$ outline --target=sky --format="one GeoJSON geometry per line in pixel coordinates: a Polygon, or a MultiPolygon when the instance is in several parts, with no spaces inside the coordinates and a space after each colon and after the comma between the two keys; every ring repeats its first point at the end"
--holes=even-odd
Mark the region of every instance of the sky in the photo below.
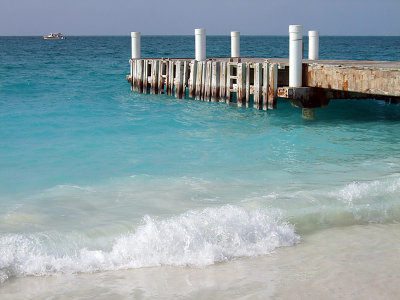
{"type": "Polygon", "coordinates": [[[321,35],[400,35],[400,0],[263,0],[143,0],[139,1],[133,0],[0,0],[0,36],[9,35],[43,35],[52,32],[61,32],[67,35],[129,35],[131,31],[138,31],[145,35],[192,35],[195,28],[206,28],[209,35],[228,35],[231,31],[238,30],[243,35],[288,35],[288,25],[299,24],[304,26],[304,30],[319,30],[321,35]]]}

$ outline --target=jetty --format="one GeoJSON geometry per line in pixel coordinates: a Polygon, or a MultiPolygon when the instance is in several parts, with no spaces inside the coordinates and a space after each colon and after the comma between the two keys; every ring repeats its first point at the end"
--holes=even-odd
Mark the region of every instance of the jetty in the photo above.
{"type": "Polygon", "coordinates": [[[331,100],[342,99],[378,99],[393,103],[400,103],[400,62],[333,60],[318,60],[319,44],[319,31],[309,31],[309,59],[303,59],[303,33],[301,25],[290,25],[289,30],[289,59],[240,57],[240,33],[236,31],[231,33],[231,57],[206,58],[206,40],[205,29],[195,29],[195,58],[140,58],[140,32],[131,32],[132,44],[132,57],[130,61],[130,73],[127,78],[131,85],[131,89],[140,93],[165,94],[181,99],[188,98],[205,101],[218,102],[223,102],[241,107],[251,107],[261,110],[277,109],[278,98],[286,98],[295,106],[301,108],[304,117],[313,118],[315,114],[314,109],[327,106],[331,100]]]}

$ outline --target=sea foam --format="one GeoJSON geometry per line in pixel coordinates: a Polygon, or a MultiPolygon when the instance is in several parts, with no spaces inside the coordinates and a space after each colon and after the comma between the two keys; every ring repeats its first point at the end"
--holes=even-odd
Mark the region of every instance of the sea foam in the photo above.
{"type": "Polygon", "coordinates": [[[208,208],[197,211],[193,210],[164,220],[148,216],[143,217],[142,222],[134,232],[127,233],[114,239],[109,250],[101,249],[76,248],[73,252],[66,253],[62,244],[57,249],[57,242],[52,241],[51,235],[40,233],[27,235],[17,234],[8,234],[0,236],[0,282],[12,276],[23,276],[32,275],[36,276],[62,273],[91,272],[105,270],[114,270],[145,267],[164,265],[185,266],[196,266],[200,267],[241,257],[260,255],[271,253],[275,248],[283,246],[290,246],[300,241],[300,237],[296,234],[294,226],[281,220],[279,213],[264,209],[248,210],[237,206],[228,205],[216,208],[208,208]]]}
{"type": "Polygon", "coordinates": [[[351,206],[356,203],[361,202],[371,199],[371,198],[375,199],[384,198],[382,197],[389,198],[394,197],[398,200],[398,192],[400,189],[400,178],[397,173],[396,176],[393,176],[379,180],[376,180],[368,182],[353,182],[340,189],[338,193],[338,199],[346,203],[351,206]]]}

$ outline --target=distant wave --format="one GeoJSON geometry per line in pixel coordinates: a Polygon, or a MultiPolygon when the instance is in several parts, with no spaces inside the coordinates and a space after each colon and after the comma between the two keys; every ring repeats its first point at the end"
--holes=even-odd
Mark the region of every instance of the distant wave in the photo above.
{"type": "Polygon", "coordinates": [[[376,180],[368,182],[357,182],[355,181],[347,185],[339,191],[338,196],[339,198],[350,205],[357,203],[366,198],[374,198],[386,196],[393,194],[400,191],[400,176],[394,177],[393,176],[388,178],[380,180],[376,180]]]}
{"type": "Polygon", "coordinates": [[[115,270],[163,265],[190,266],[203,266],[225,261],[240,257],[268,254],[278,247],[290,246],[299,242],[300,238],[295,232],[294,226],[281,220],[279,214],[266,210],[247,210],[237,206],[228,205],[216,208],[207,208],[201,211],[193,210],[168,219],[162,220],[148,216],[143,217],[143,222],[136,231],[116,238],[110,251],[78,248],[68,254],[62,247],[62,243],[53,242],[51,234],[39,233],[26,235],[18,234],[8,234],[0,236],[0,283],[13,276],[23,276],[32,275],[36,276],[63,273],[89,272],[105,270],[115,270]]]}
{"type": "Polygon", "coordinates": [[[296,196],[298,200],[304,198],[310,203],[300,210],[290,212],[294,215],[288,220],[295,225],[297,232],[302,235],[308,233],[325,228],[340,226],[350,226],[358,224],[400,222],[400,174],[396,173],[378,180],[360,182],[354,181],[324,194],[320,191],[301,193],[296,196]]]}

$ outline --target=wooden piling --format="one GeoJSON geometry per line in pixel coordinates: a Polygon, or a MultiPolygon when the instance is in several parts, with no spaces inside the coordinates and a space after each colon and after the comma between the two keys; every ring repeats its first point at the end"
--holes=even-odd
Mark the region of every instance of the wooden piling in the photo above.
{"type": "Polygon", "coordinates": [[[158,82],[159,64],[160,62],[157,60],[152,60],[151,86],[151,94],[157,94],[158,92],[158,82]]]}
{"type": "Polygon", "coordinates": [[[186,89],[188,85],[189,77],[189,62],[185,60],[183,63],[183,72],[182,93],[182,98],[186,98],[186,89]]]}
{"type": "Polygon", "coordinates": [[[205,61],[203,61],[202,66],[202,80],[201,93],[200,100],[205,100],[205,90],[206,82],[207,62],[205,61]]]}
{"type": "Polygon", "coordinates": [[[205,82],[204,87],[205,87],[204,96],[204,101],[211,101],[211,91],[212,73],[212,61],[207,61],[206,64],[205,82]]]}
{"type": "Polygon", "coordinates": [[[218,102],[219,93],[220,85],[220,64],[221,63],[213,61],[215,62],[212,62],[212,71],[211,96],[211,101],[214,102],[218,102]]]}
{"type": "Polygon", "coordinates": [[[170,77],[169,79],[169,61],[167,60],[165,61],[164,62],[164,68],[165,76],[163,76],[164,80],[163,79],[164,85],[164,93],[167,94],[169,93],[167,91],[168,89],[170,77]]]}
{"type": "Polygon", "coordinates": [[[133,91],[137,91],[137,73],[138,63],[135,59],[133,62],[133,68],[132,72],[133,70],[132,79],[132,87],[133,91]]]}
{"type": "Polygon", "coordinates": [[[159,64],[158,81],[158,94],[160,94],[164,93],[164,80],[165,82],[164,76],[165,62],[161,60],[160,62],[159,60],[159,64]]]}
{"type": "Polygon", "coordinates": [[[137,60],[137,91],[139,92],[143,92],[143,71],[144,61],[142,60],[137,60]]]}
{"type": "Polygon", "coordinates": [[[242,107],[244,103],[243,103],[245,99],[245,94],[246,82],[245,84],[246,76],[246,63],[238,63],[237,66],[237,105],[238,107],[242,107]]]}
{"type": "Polygon", "coordinates": [[[233,80],[237,79],[236,78],[234,79],[232,73],[233,75],[233,68],[237,66],[235,66],[234,66],[231,62],[227,63],[226,88],[225,95],[225,101],[228,105],[229,104],[232,102],[232,95],[231,93],[233,84],[233,80]]]}
{"type": "Polygon", "coordinates": [[[197,66],[198,62],[196,60],[192,60],[190,64],[190,69],[189,88],[189,97],[191,98],[195,98],[196,90],[196,84],[197,66]]]}
{"type": "Polygon", "coordinates": [[[164,62],[164,73],[163,80],[164,86],[163,93],[166,94],[167,94],[167,92],[169,81],[170,80],[169,77],[169,61],[167,60],[165,61],[164,62]]]}
{"type": "Polygon", "coordinates": [[[172,79],[171,79],[169,83],[170,85],[170,95],[174,95],[175,89],[174,91],[175,86],[176,72],[176,62],[174,61],[170,61],[170,75],[172,79]]]}
{"type": "Polygon", "coordinates": [[[173,89],[174,83],[174,62],[170,60],[167,61],[168,65],[168,73],[166,82],[166,86],[165,87],[167,91],[167,95],[172,95],[174,91],[173,89]]]}
{"type": "Polygon", "coordinates": [[[278,71],[278,65],[274,63],[269,65],[269,78],[268,97],[268,109],[276,109],[277,103],[277,91],[278,71]]]}
{"type": "Polygon", "coordinates": [[[203,80],[202,82],[203,75],[202,77],[203,71],[203,66],[204,62],[197,62],[196,79],[196,85],[194,98],[197,100],[201,100],[202,84],[203,80]]]}
{"type": "Polygon", "coordinates": [[[143,73],[143,88],[142,92],[145,94],[149,93],[148,92],[148,76],[149,76],[148,72],[149,60],[144,60],[143,73]]]}
{"type": "Polygon", "coordinates": [[[131,81],[129,81],[131,84],[131,90],[133,91],[135,90],[134,83],[135,71],[136,65],[135,67],[135,63],[132,59],[130,60],[131,66],[130,64],[131,68],[131,81]]]}
{"type": "Polygon", "coordinates": [[[134,88],[134,73],[135,63],[131,58],[130,63],[130,73],[131,83],[130,81],[131,85],[131,89],[133,92],[134,88]]]}
{"type": "Polygon", "coordinates": [[[226,100],[226,79],[227,67],[227,63],[225,62],[221,62],[220,65],[220,77],[219,82],[220,86],[219,95],[219,101],[221,102],[225,102],[226,100]]]}
{"type": "Polygon", "coordinates": [[[262,93],[263,97],[262,108],[264,110],[268,110],[268,101],[269,83],[269,64],[268,62],[264,62],[263,65],[263,82],[262,93]]]}
{"type": "Polygon", "coordinates": [[[175,89],[175,97],[179,99],[182,99],[183,97],[183,74],[183,62],[179,61],[177,62],[176,63],[176,70],[175,89]]]}
{"type": "Polygon", "coordinates": [[[149,85],[150,89],[150,94],[154,94],[155,85],[153,80],[154,78],[154,74],[153,74],[155,71],[155,67],[154,69],[155,65],[154,60],[149,60],[151,68],[150,69],[149,85]]]}
{"type": "Polygon", "coordinates": [[[263,73],[262,64],[260,63],[255,63],[254,66],[254,89],[253,87],[254,94],[254,98],[253,107],[257,109],[262,109],[263,105],[262,104],[262,85],[263,73]]]}
{"type": "Polygon", "coordinates": [[[251,71],[250,73],[251,68],[251,64],[249,63],[247,63],[246,66],[246,80],[245,87],[246,85],[245,94],[245,104],[247,108],[250,106],[250,96],[251,90],[250,92],[251,75],[251,71]]]}

